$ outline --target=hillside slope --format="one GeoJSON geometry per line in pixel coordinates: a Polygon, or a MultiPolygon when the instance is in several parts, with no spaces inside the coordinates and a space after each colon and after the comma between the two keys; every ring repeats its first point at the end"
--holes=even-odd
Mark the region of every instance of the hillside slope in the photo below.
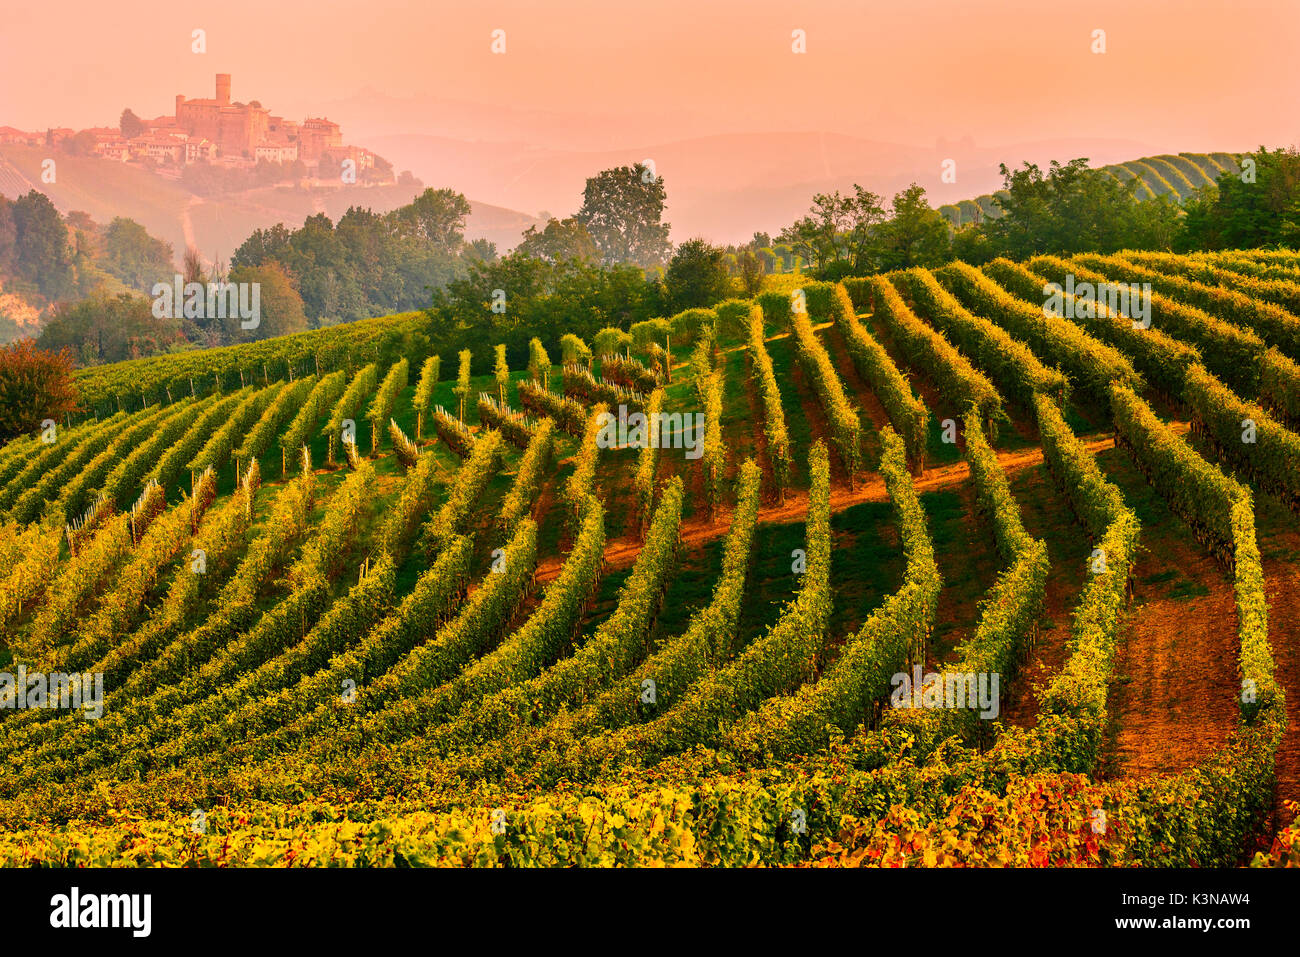
{"type": "MultiPolygon", "coordinates": [[[[179,184],[133,166],[99,158],[56,155],[56,182],[47,184],[41,181],[41,165],[48,153],[36,147],[0,145],[0,194],[13,198],[34,188],[47,194],[62,214],[81,209],[97,221],[106,222],[119,215],[139,221],[151,234],[171,243],[178,262],[186,246],[194,246],[208,262],[229,261],[234,250],[255,230],[282,222],[295,229],[310,215],[323,212],[336,222],[349,206],[358,205],[383,213],[409,203],[421,189],[398,186],[342,186],[335,189],[302,189],[292,186],[265,187],[220,198],[197,196],[179,184]]],[[[526,214],[470,199],[472,210],[466,222],[466,239],[486,238],[504,249],[517,243],[525,228],[541,221],[526,214]]]]}

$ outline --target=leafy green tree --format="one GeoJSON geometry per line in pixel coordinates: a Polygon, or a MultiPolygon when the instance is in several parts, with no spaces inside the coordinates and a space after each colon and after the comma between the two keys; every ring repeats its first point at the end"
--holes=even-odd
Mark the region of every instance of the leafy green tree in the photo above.
{"type": "Polygon", "coordinates": [[[13,209],[14,203],[0,193],[0,274],[10,274],[14,272],[17,249],[17,231],[13,209]]]}
{"type": "Polygon", "coordinates": [[[464,256],[468,261],[491,262],[497,259],[497,248],[495,243],[485,238],[480,237],[469,242],[465,245],[464,256]]]}
{"type": "Polygon", "coordinates": [[[241,267],[231,270],[226,281],[239,285],[257,283],[259,288],[260,321],[256,328],[244,330],[238,317],[229,317],[225,320],[226,342],[262,339],[305,331],[308,327],[302,299],[294,288],[291,279],[279,262],[270,262],[258,267],[241,267]]]}
{"type": "Polygon", "coordinates": [[[664,284],[669,306],[674,312],[694,307],[706,307],[729,297],[732,291],[730,275],[725,260],[726,253],[722,248],[710,245],[706,240],[698,238],[683,243],[672,257],[664,277],[664,284]]]}
{"type": "Polygon", "coordinates": [[[172,245],[149,235],[142,225],[128,218],[115,217],[103,232],[101,267],[131,288],[147,293],[158,281],[169,281],[174,271],[172,245]]]}
{"type": "Polygon", "coordinates": [[[853,196],[845,198],[844,204],[846,209],[848,222],[843,237],[843,251],[852,272],[861,273],[873,268],[872,260],[875,253],[875,237],[885,219],[882,197],[855,183],[853,196]]]}
{"type": "Polygon", "coordinates": [[[572,217],[564,220],[550,219],[542,231],[538,232],[535,226],[528,227],[514,253],[553,262],[571,259],[598,261],[602,255],[586,228],[577,218],[572,217]]]}
{"type": "Polygon", "coordinates": [[[639,163],[634,166],[608,169],[586,180],[583,205],[574,218],[585,227],[605,263],[634,263],[645,266],[662,264],[670,254],[669,225],[662,220],[666,197],[663,177],[654,175],[650,169],[639,163]]]}
{"type": "Polygon", "coordinates": [[[987,235],[997,254],[1019,259],[1042,253],[1111,252],[1159,233],[1156,222],[1168,220],[1170,210],[1139,210],[1145,204],[1136,198],[1136,179],[1124,185],[1103,170],[1089,169],[1086,158],[1076,158],[1065,165],[1053,160],[1046,175],[1036,164],[1025,163],[1021,169],[1011,171],[1004,163],[1001,167],[1006,193],[997,200],[1005,215],[987,219],[978,227],[987,235]]]}
{"type": "Polygon", "coordinates": [[[42,329],[36,345],[47,351],[58,351],[67,348],[79,365],[91,365],[159,354],[185,344],[186,338],[180,321],[170,318],[158,319],[153,315],[151,300],[133,294],[122,294],[115,296],[95,295],[75,303],[56,304],[52,317],[42,329]]]}
{"type": "Polygon", "coordinates": [[[471,205],[464,196],[450,189],[433,190],[429,188],[409,204],[396,211],[395,220],[408,230],[408,235],[424,240],[445,251],[450,252],[459,250],[464,241],[465,220],[471,211],[471,205]]]}
{"type": "Polygon", "coordinates": [[[1000,254],[986,231],[974,226],[966,226],[954,231],[951,240],[951,250],[952,258],[974,265],[981,265],[990,261],[1000,254]]]}
{"type": "Polygon", "coordinates": [[[383,215],[360,207],[349,208],[335,226],[323,213],[308,218],[298,230],[290,230],[283,225],[256,231],[236,250],[231,267],[258,266],[274,260],[282,265],[301,296],[309,323],[318,325],[428,307],[432,293],[466,271],[468,264],[495,259],[495,248],[485,240],[467,245],[463,242],[463,223],[470,206],[459,194],[428,190],[411,204],[383,215]]]}
{"type": "Polygon", "coordinates": [[[897,194],[892,203],[892,217],[878,228],[876,240],[876,266],[881,270],[904,269],[916,266],[929,266],[941,264],[950,257],[950,228],[946,219],[936,210],[930,207],[922,187],[912,184],[909,188],[897,194]]]}
{"type": "Polygon", "coordinates": [[[236,250],[231,261],[232,267],[244,265],[253,266],[261,265],[269,260],[274,259],[283,262],[291,248],[292,238],[291,230],[281,223],[266,229],[257,229],[236,250]]]}
{"type": "Polygon", "coordinates": [[[1168,196],[1162,196],[1152,200],[1136,201],[1132,204],[1129,216],[1129,225],[1122,238],[1122,243],[1115,249],[1136,248],[1158,250],[1172,250],[1184,228],[1185,213],[1178,203],[1168,196]]]}
{"type": "Polygon", "coordinates": [[[1186,202],[1186,219],[1177,243],[1181,250],[1200,249],[1249,248],[1268,246],[1295,247],[1300,244],[1300,153],[1295,148],[1268,150],[1261,146],[1257,151],[1243,157],[1243,173],[1224,173],[1217,181],[1186,202]],[[1253,183],[1249,168],[1246,159],[1253,164],[1253,183]]]}
{"type": "Polygon", "coordinates": [[[70,293],[73,286],[72,263],[66,228],[54,204],[43,193],[33,190],[13,202],[12,211],[15,233],[15,256],[14,267],[17,275],[31,283],[48,299],[56,299],[70,293]]]}
{"type": "Polygon", "coordinates": [[[626,327],[664,312],[661,286],[647,278],[643,270],[631,265],[604,266],[572,259],[554,263],[515,253],[490,263],[470,263],[465,275],[450,280],[444,289],[435,290],[431,307],[427,310],[433,352],[449,354],[467,346],[478,356],[490,355],[495,344],[506,344],[509,363],[518,369],[528,364],[528,342],[536,336],[548,350],[556,348],[563,334],[571,333],[587,341],[603,326],[626,327]],[[506,292],[505,312],[493,311],[494,290],[506,292]]]}
{"type": "Polygon", "coordinates": [[[870,269],[875,232],[884,219],[884,210],[879,196],[855,183],[853,195],[846,195],[839,192],[816,194],[808,214],[783,230],[778,238],[794,253],[811,262],[816,269],[825,269],[843,261],[849,271],[860,272],[870,269]]]}

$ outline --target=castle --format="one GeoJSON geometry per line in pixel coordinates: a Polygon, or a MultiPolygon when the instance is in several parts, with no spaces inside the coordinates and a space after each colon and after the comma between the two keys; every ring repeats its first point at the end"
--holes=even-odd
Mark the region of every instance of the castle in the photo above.
{"type": "Polygon", "coordinates": [[[176,94],[174,117],[155,120],[155,131],[159,131],[169,120],[191,140],[205,140],[214,145],[218,155],[256,160],[267,159],[276,162],[289,162],[300,159],[309,166],[317,166],[322,156],[329,155],[337,162],[351,158],[360,170],[373,166],[373,153],[344,145],[339,125],[325,118],[309,118],[301,123],[271,114],[256,99],[247,103],[231,102],[231,74],[216,74],[215,98],[188,99],[182,94],[176,94]]]}
{"type": "MultiPolygon", "coordinates": [[[[221,166],[251,168],[261,161],[288,165],[300,161],[309,175],[316,175],[327,157],[333,170],[342,168],[344,161],[351,160],[356,173],[375,169],[375,154],[361,147],[344,145],[340,125],[325,118],[306,118],[302,123],[272,114],[255,99],[246,103],[231,101],[231,74],[216,74],[215,97],[190,99],[177,93],[174,114],[141,121],[144,130],[128,138],[117,127],[98,127],[80,132],[93,135],[95,154],[121,162],[150,161],[160,167],[160,175],[179,176],[179,167],[199,161],[221,166]]],[[[0,129],[0,142],[55,145],[78,134],[69,128],[30,134],[6,127],[0,129]]]]}

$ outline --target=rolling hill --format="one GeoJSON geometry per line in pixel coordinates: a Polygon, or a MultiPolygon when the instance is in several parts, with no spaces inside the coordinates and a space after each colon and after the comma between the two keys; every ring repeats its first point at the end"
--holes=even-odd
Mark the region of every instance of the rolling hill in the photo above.
{"type": "MultiPolygon", "coordinates": [[[[1211,184],[1224,173],[1239,173],[1238,155],[1221,153],[1184,153],[1148,157],[1100,167],[1124,184],[1138,178],[1137,196],[1144,199],[1167,195],[1180,202],[1201,188],[1211,184]]],[[[956,227],[980,222],[985,218],[998,218],[1002,212],[996,201],[1005,192],[999,191],[939,207],[940,211],[956,227]]]]}
{"type": "MultiPolygon", "coordinates": [[[[255,230],[282,222],[296,229],[309,216],[322,211],[336,221],[350,205],[363,205],[382,213],[409,203],[420,189],[396,186],[341,186],[336,189],[303,189],[291,186],[267,187],[220,198],[197,196],[180,185],[139,168],[94,157],[56,156],[56,183],[41,183],[41,164],[47,153],[37,148],[7,145],[0,147],[0,191],[11,198],[34,188],[46,193],[62,213],[83,210],[97,221],[106,222],[119,215],[138,220],[150,233],[171,243],[178,262],[187,245],[194,245],[208,262],[229,260],[234,250],[255,230]]],[[[466,222],[467,239],[487,238],[503,248],[514,245],[528,226],[541,222],[534,217],[471,199],[472,211],[466,222]]]]}

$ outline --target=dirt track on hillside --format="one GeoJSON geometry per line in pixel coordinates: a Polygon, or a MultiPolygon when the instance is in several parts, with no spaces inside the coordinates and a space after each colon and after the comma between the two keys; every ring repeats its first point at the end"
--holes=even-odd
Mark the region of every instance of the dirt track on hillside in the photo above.
{"type": "MultiPolygon", "coordinates": [[[[885,502],[888,498],[883,478],[877,473],[859,477],[856,487],[851,489],[841,482],[832,488],[830,497],[832,512],[869,502],[885,502]]],[[[720,505],[713,521],[704,516],[683,521],[682,544],[689,551],[727,534],[732,508],[728,505],[720,505]]],[[[789,489],[784,503],[769,504],[759,510],[759,524],[778,524],[804,520],[807,512],[808,492],[803,489],[789,489]]],[[[940,467],[926,470],[922,476],[912,478],[918,494],[955,487],[970,479],[969,466],[963,461],[940,467]]],[[[631,566],[643,545],[639,538],[624,537],[607,542],[605,553],[606,568],[616,569],[631,566]]],[[[999,454],[999,462],[1007,473],[1041,464],[1042,449],[1027,449],[999,454]]],[[[564,556],[553,556],[540,563],[537,581],[544,583],[557,576],[564,556]]],[[[1113,446],[1113,439],[1106,437],[1085,442],[1086,447],[1095,453],[1113,446]]]]}
{"type": "Polygon", "coordinates": [[[1163,543],[1142,553],[1136,570],[1139,578],[1175,573],[1205,589],[1208,594],[1175,597],[1166,585],[1139,585],[1127,627],[1122,631],[1108,706],[1117,725],[1113,749],[1114,771],[1125,778],[1160,773],[1177,773],[1197,764],[1222,745],[1237,724],[1239,688],[1236,673],[1239,641],[1232,583],[1223,569],[1188,534],[1185,541],[1163,543]]]}

